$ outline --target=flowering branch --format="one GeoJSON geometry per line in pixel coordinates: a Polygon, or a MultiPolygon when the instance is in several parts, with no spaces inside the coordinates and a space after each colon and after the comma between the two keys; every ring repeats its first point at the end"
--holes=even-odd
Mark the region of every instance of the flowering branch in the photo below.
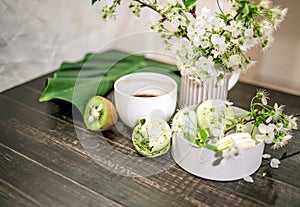
{"type": "MultiPolygon", "coordinates": [[[[201,83],[208,81],[214,78],[223,78],[229,73],[244,69],[252,65],[253,61],[246,55],[247,51],[260,44],[263,49],[267,49],[273,41],[273,33],[287,13],[287,9],[281,9],[277,7],[272,7],[271,0],[261,0],[260,3],[250,2],[250,0],[227,0],[231,7],[230,12],[226,13],[220,8],[219,0],[216,0],[220,11],[217,13],[207,8],[197,8],[196,0],[170,0],[162,2],[158,0],[131,0],[129,6],[134,14],[139,16],[142,8],[148,8],[154,11],[160,15],[158,22],[150,27],[160,33],[166,45],[166,48],[172,50],[177,59],[178,67],[182,75],[188,75],[201,83]]],[[[104,5],[102,8],[102,14],[103,18],[114,17],[116,14],[116,7],[121,4],[121,0],[113,0],[112,5],[104,5]]],[[[98,0],[92,0],[93,5],[98,0]]]]}
{"type": "Polygon", "coordinates": [[[161,15],[163,19],[165,19],[165,15],[161,14],[157,8],[158,7],[154,6],[156,4],[153,4],[151,5],[144,2],[140,0],[133,0],[131,1],[139,3],[141,8],[144,7],[146,7],[156,12],[161,15]]]}
{"type": "Polygon", "coordinates": [[[268,97],[268,93],[263,90],[259,90],[256,95],[252,99],[250,105],[250,110],[245,117],[239,119],[232,123],[232,124],[226,132],[226,133],[230,131],[235,129],[236,132],[241,132],[248,122],[252,125],[252,131],[251,135],[255,137],[256,141],[260,142],[264,142],[268,144],[274,143],[273,144],[272,148],[275,149],[285,146],[292,137],[292,130],[297,129],[297,115],[293,115],[289,116],[283,113],[284,108],[283,104],[279,106],[276,102],[273,106],[268,105],[267,101],[268,97]]]}

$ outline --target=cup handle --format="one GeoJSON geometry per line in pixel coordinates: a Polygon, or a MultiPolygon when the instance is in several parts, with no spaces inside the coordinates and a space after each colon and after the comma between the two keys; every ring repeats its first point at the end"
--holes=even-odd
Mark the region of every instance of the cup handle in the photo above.
{"type": "Polygon", "coordinates": [[[233,73],[232,74],[229,80],[228,87],[228,91],[232,89],[234,87],[238,80],[240,75],[240,71],[237,71],[233,73]]]}

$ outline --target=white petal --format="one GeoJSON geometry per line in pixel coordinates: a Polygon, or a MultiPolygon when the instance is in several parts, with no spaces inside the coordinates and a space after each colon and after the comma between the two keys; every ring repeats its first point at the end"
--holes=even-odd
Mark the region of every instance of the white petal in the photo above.
{"type": "Polygon", "coordinates": [[[256,134],[255,137],[255,139],[259,142],[264,142],[265,138],[265,135],[256,134]]]}
{"type": "Polygon", "coordinates": [[[271,158],[271,155],[269,154],[264,154],[261,156],[265,159],[271,158]]]}
{"type": "Polygon", "coordinates": [[[279,159],[275,158],[272,158],[271,162],[273,162],[275,164],[280,164],[281,163],[279,159]]]}
{"type": "Polygon", "coordinates": [[[279,168],[279,165],[277,164],[272,164],[272,163],[271,161],[270,166],[273,168],[279,168]]]}
{"type": "Polygon", "coordinates": [[[211,38],[211,42],[215,45],[219,43],[219,38],[220,40],[219,35],[215,34],[213,34],[211,38]]]}
{"type": "Polygon", "coordinates": [[[266,97],[263,96],[261,100],[263,104],[263,105],[267,105],[267,101],[266,97]]]}
{"type": "Polygon", "coordinates": [[[243,180],[247,182],[253,183],[254,181],[252,177],[250,176],[247,176],[243,177],[243,180]]]}
{"type": "MultiPolygon", "coordinates": [[[[267,144],[269,144],[273,143],[274,134],[273,132],[273,136],[269,135],[271,136],[265,136],[264,142],[267,144]]],[[[271,135],[271,132],[270,133],[271,135]]]]}
{"type": "Polygon", "coordinates": [[[271,116],[267,118],[266,123],[270,123],[272,121],[272,117],[271,116]]]}
{"type": "Polygon", "coordinates": [[[265,134],[267,131],[267,126],[266,125],[262,123],[262,125],[261,123],[258,127],[259,132],[263,134],[265,134]]]}
{"type": "Polygon", "coordinates": [[[268,127],[268,131],[274,131],[272,130],[276,129],[276,125],[274,124],[270,124],[266,127],[268,127]]]}
{"type": "Polygon", "coordinates": [[[227,100],[226,99],[225,103],[228,107],[229,106],[233,105],[233,102],[231,102],[227,100]]]}
{"type": "Polygon", "coordinates": [[[271,158],[270,166],[273,168],[278,168],[280,163],[281,163],[280,160],[276,159],[278,158],[273,158],[272,160],[271,158]]]}

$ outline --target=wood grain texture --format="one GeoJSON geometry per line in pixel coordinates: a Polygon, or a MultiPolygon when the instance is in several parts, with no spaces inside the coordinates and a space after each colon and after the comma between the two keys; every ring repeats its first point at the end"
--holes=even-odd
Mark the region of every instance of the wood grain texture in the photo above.
{"type": "Polygon", "coordinates": [[[2,179],[8,181],[10,185],[27,194],[36,201],[37,204],[53,206],[66,206],[71,203],[75,206],[81,206],[96,205],[100,203],[104,206],[118,206],[117,204],[89,189],[83,186],[52,170],[48,167],[2,144],[0,145],[1,153],[0,162],[1,160],[1,166],[5,166],[5,169],[1,169],[1,175],[2,179]]]}
{"type": "MultiPolygon", "coordinates": [[[[103,133],[89,131],[83,125],[81,116],[76,109],[72,109],[72,105],[62,101],[55,101],[39,103],[38,98],[44,86],[45,76],[0,94],[0,104],[1,108],[0,119],[0,193],[0,206],[166,206],[300,206],[300,192],[299,173],[300,156],[299,152],[300,144],[300,135],[299,130],[295,132],[295,137],[286,148],[276,151],[266,148],[266,152],[270,152],[278,158],[282,157],[285,153],[294,155],[283,159],[279,169],[270,168],[266,159],[263,163],[262,167],[253,175],[254,183],[248,183],[242,180],[231,182],[215,182],[196,177],[176,166],[169,153],[157,159],[146,159],[138,155],[133,148],[130,139],[131,131],[120,122],[113,129],[103,133]],[[266,176],[262,176],[262,172],[267,172],[266,176]]],[[[256,87],[247,84],[239,83],[229,94],[229,99],[241,107],[247,109],[249,101],[256,91],[256,87]]],[[[300,97],[293,96],[275,91],[270,91],[270,100],[286,105],[288,113],[300,113],[300,97]]]]}
{"type": "Polygon", "coordinates": [[[0,205],[3,206],[26,206],[30,207],[41,206],[41,204],[26,193],[20,190],[20,189],[1,179],[0,182],[0,205]]]}

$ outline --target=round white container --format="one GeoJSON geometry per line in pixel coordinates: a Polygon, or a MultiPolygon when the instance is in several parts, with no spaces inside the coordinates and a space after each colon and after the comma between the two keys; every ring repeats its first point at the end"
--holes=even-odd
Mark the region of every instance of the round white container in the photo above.
{"type": "MultiPolygon", "coordinates": [[[[260,143],[254,147],[243,151],[239,154],[235,156],[228,158],[222,158],[222,154],[205,148],[201,148],[185,139],[181,133],[173,136],[172,140],[171,153],[176,163],[185,170],[194,175],[207,179],[219,181],[231,181],[240,179],[250,175],[254,173],[260,166],[262,161],[262,157],[264,149],[264,143],[260,143]]],[[[245,111],[234,106],[234,111],[243,112],[241,111],[245,111]]]]}
{"type": "Polygon", "coordinates": [[[174,113],[176,108],[177,98],[177,83],[171,78],[165,75],[156,73],[144,72],[140,72],[138,73],[133,73],[122,77],[117,80],[114,85],[114,95],[116,108],[118,112],[120,118],[128,127],[134,128],[141,117],[149,116],[151,117],[160,118],[166,121],[169,121],[174,113]],[[141,97],[144,96],[148,96],[150,95],[154,97],[141,97]]]}

